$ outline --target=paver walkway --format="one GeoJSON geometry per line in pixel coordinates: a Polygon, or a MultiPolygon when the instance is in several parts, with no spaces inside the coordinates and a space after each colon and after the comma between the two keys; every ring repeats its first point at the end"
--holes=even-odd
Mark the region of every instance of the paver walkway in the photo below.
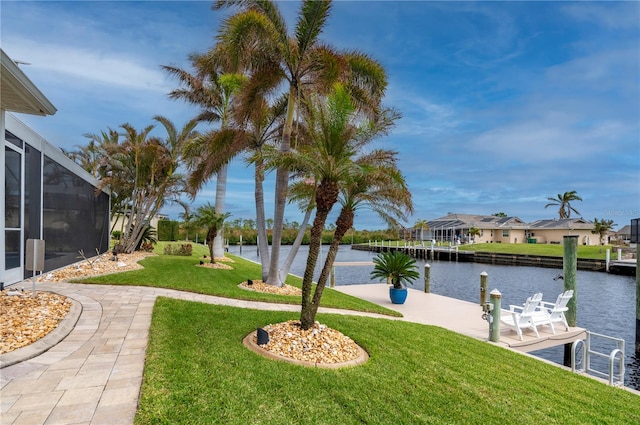
{"type": "MultiPolygon", "coordinates": [[[[0,421],[1,425],[36,424],[133,424],[142,378],[152,310],[157,297],[162,296],[237,307],[271,310],[299,311],[299,305],[277,304],[246,301],[156,288],[58,283],[38,283],[38,290],[56,292],[72,298],[83,307],[75,327],[65,324],[72,330],[63,340],[44,353],[38,354],[35,347],[24,347],[18,354],[29,359],[0,369],[0,421]]],[[[320,312],[355,314],[361,313],[323,308],[320,312]]]]}

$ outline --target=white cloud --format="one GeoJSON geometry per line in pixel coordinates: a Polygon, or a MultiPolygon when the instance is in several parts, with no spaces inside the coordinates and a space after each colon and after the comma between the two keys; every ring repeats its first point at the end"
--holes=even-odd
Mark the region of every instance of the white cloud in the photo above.
{"type": "Polygon", "coordinates": [[[38,43],[28,40],[20,39],[8,40],[15,57],[31,63],[33,71],[41,75],[51,73],[50,78],[63,78],[69,86],[76,85],[80,81],[90,84],[98,83],[103,86],[136,90],[167,93],[172,87],[168,84],[166,76],[161,70],[159,64],[143,62],[121,53],[85,49],[52,43],[38,43]]]}

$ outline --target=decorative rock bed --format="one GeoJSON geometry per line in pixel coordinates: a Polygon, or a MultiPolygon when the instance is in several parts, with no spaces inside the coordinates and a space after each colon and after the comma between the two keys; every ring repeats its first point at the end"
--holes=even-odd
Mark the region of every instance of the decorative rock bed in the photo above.
{"type": "Polygon", "coordinates": [[[36,291],[34,298],[31,291],[0,291],[0,311],[2,311],[2,319],[0,323],[0,354],[7,353],[30,344],[44,337],[56,328],[61,320],[65,318],[71,309],[72,303],[67,297],[53,293],[36,291]]]}
{"type": "Polygon", "coordinates": [[[262,345],[258,345],[257,338],[257,331],[252,332],[243,339],[243,344],[253,351],[263,356],[296,364],[306,366],[326,368],[339,368],[358,365],[366,362],[369,357],[367,352],[358,345],[350,338],[337,331],[316,322],[310,330],[302,330],[299,325],[300,321],[289,321],[281,323],[267,325],[263,329],[269,334],[269,343],[262,345]]]}

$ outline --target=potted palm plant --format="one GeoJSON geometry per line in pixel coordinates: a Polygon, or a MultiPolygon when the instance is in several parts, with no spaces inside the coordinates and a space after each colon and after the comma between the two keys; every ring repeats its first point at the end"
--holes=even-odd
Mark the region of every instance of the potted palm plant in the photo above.
{"type": "Polygon", "coordinates": [[[417,279],[420,275],[417,270],[416,261],[406,254],[396,251],[391,252],[382,252],[373,258],[374,268],[370,275],[373,278],[385,279],[390,286],[390,296],[392,304],[403,304],[407,296],[407,289],[404,282],[413,284],[413,280],[417,279]]]}

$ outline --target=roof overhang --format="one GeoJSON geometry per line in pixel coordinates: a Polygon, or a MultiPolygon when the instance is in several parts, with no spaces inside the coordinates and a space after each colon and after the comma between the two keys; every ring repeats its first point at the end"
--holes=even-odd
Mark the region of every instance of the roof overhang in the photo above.
{"type": "Polygon", "coordinates": [[[0,48],[1,57],[0,82],[0,106],[3,110],[40,116],[53,115],[58,111],[55,107],[22,71],[10,57],[0,48]]]}

